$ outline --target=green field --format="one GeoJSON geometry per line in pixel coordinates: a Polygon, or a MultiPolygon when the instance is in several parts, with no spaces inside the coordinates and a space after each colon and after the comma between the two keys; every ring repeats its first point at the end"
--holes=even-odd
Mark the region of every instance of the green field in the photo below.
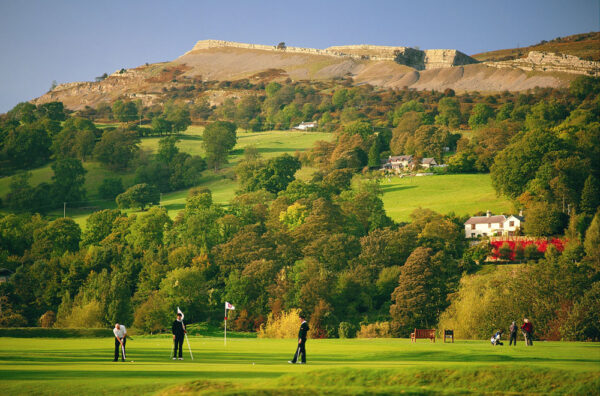
{"type": "MultiPolygon", "coordinates": [[[[510,202],[503,198],[497,197],[488,174],[461,174],[436,176],[383,179],[382,185],[384,206],[389,216],[397,221],[408,221],[410,212],[419,207],[428,208],[442,213],[471,214],[476,212],[490,210],[495,213],[510,213],[512,208],[510,202]]],[[[286,153],[291,154],[309,149],[318,140],[330,140],[334,136],[330,133],[314,132],[267,131],[269,132],[238,132],[238,143],[229,157],[229,163],[220,171],[206,170],[199,184],[212,190],[214,202],[228,204],[232,199],[238,186],[234,179],[233,168],[243,156],[243,152],[246,147],[253,146],[266,158],[286,153]]],[[[89,202],[82,208],[77,208],[67,205],[67,215],[74,219],[83,227],[89,214],[96,210],[116,207],[115,202],[102,200],[98,197],[97,188],[105,177],[121,177],[126,187],[134,183],[134,173],[120,173],[109,171],[96,162],[87,162],[83,165],[87,170],[85,187],[88,193],[89,202]]],[[[181,140],[178,144],[180,150],[195,155],[205,155],[201,145],[203,127],[191,126],[184,134],[180,135],[181,140]]],[[[161,203],[168,209],[170,216],[174,217],[184,206],[188,189],[163,194],[161,203]]],[[[32,171],[32,185],[50,181],[52,174],[50,164],[32,171]]],[[[142,138],[140,148],[152,153],[157,152],[159,137],[142,138]]],[[[0,199],[9,191],[10,177],[0,178],[0,199]]],[[[315,169],[308,167],[303,167],[296,176],[303,179],[309,179],[315,169]]],[[[50,213],[55,216],[62,216],[63,212],[61,208],[50,213]]]]}
{"type": "Polygon", "coordinates": [[[421,340],[414,344],[405,339],[351,339],[309,340],[307,344],[308,365],[287,365],[294,351],[295,340],[230,338],[225,348],[222,338],[190,337],[195,360],[191,361],[186,350],[184,362],[169,360],[171,340],[169,335],[157,336],[138,336],[128,342],[128,362],[112,363],[113,343],[112,338],[2,338],[0,354],[0,390],[3,395],[82,395],[115,394],[122,395],[199,393],[204,394],[393,394],[401,393],[418,394],[492,393],[497,394],[516,393],[598,394],[600,387],[600,343],[537,342],[533,347],[526,347],[521,341],[517,347],[494,347],[483,341],[459,341],[454,344],[421,340]]]}
{"type": "MultiPolygon", "coordinates": [[[[290,154],[307,150],[318,140],[328,140],[332,139],[332,134],[320,132],[272,131],[262,132],[244,132],[238,131],[238,139],[237,144],[228,159],[229,163],[223,169],[216,172],[212,170],[206,170],[199,185],[211,189],[214,201],[221,203],[229,203],[234,196],[237,185],[233,178],[233,168],[242,157],[245,148],[251,146],[256,147],[260,154],[266,158],[277,156],[286,153],[290,154]]],[[[117,207],[114,202],[100,199],[97,190],[101,182],[108,177],[122,177],[125,188],[134,184],[134,174],[130,172],[121,173],[109,171],[96,162],[89,161],[83,164],[87,171],[85,187],[89,201],[83,208],[77,208],[67,205],[67,216],[71,217],[83,227],[89,214],[96,210],[117,207]]],[[[196,155],[205,155],[201,145],[203,127],[191,126],[184,134],[180,135],[181,141],[177,144],[181,151],[196,155]]],[[[188,189],[169,193],[163,194],[162,204],[169,210],[169,214],[173,217],[184,207],[188,189]]],[[[49,165],[32,170],[31,184],[36,185],[42,182],[50,182],[53,173],[49,165]]],[[[156,137],[142,138],[140,148],[152,153],[156,152],[160,138],[156,137]]],[[[0,181],[0,198],[4,197],[9,191],[10,177],[2,177],[0,181]]],[[[298,173],[299,177],[309,177],[314,170],[310,168],[303,168],[298,173]]],[[[63,216],[63,209],[59,209],[49,213],[54,216],[63,216]]]]}
{"type": "Polygon", "coordinates": [[[489,210],[493,213],[510,213],[512,208],[511,202],[502,197],[498,197],[492,185],[489,174],[455,174],[453,175],[440,175],[402,178],[394,176],[389,179],[383,178],[381,185],[384,194],[382,199],[388,216],[397,221],[409,221],[411,212],[418,207],[427,208],[445,214],[452,212],[458,215],[471,214],[477,212],[489,210]]]}

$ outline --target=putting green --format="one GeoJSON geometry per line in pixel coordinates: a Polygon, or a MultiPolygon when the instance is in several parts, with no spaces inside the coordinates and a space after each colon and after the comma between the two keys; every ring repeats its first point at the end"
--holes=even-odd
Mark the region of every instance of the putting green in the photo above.
{"type": "Polygon", "coordinates": [[[191,360],[184,344],[185,361],[170,361],[171,337],[167,336],[138,336],[128,342],[128,362],[112,362],[113,342],[111,338],[0,338],[0,393],[4,395],[109,394],[129,395],[152,394],[159,391],[163,394],[256,394],[365,394],[421,393],[490,392],[581,393],[596,394],[600,388],[600,343],[538,342],[532,347],[526,347],[521,341],[517,347],[494,347],[483,341],[461,341],[451,344],[421,340],[414,344],[404,339],[353,339],[309,340],[307,344],[308,364],[304,366],[287,364],[294,351],[295,340],[240,338],[229,339],[226,348],[220,338],[189,337],[195,360],[191,360]]]}

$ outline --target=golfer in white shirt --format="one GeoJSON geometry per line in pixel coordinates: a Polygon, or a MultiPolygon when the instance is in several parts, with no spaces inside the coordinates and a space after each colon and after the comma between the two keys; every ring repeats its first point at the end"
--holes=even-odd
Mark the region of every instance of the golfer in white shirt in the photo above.
{"type": "Polygon", "coordinates": [[[115,338],[115,348],[114,361],[117,362],[120,354],[124,363],[126,357],[125,352],[125,346],[126,342],[127,332],[126,328],[122,324],[116,323],[113,331],[115,338]]]}

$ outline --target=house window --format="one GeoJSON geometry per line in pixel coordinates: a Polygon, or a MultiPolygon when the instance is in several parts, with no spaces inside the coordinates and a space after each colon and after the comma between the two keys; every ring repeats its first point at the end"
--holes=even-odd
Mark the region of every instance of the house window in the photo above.
{"type": "Polygon", "coordinates": [[[503,223],[499,223],[499,228],[503,228],[503,223]]]}
{"type": "Polygon", "coordinates": [[[488,228],[491,228],[492,226],[492,224],[490,223],[488,223],[488,228]]]}
{"type": "Polygon", "coordinates": [[[475,224],[471,224],[471,230],[475,230],[476,229],[476,225],[475,224]]]}
{"type": "Polygon", "coordinates": [[[510,221],[509,224],[510,227],[514,227],[514,221],[510,221]]]}
{"type": "Polygon", "coordinates": [[[475,238],[476,234],[475,233],[471,233],[471,238],[475,238]]]}

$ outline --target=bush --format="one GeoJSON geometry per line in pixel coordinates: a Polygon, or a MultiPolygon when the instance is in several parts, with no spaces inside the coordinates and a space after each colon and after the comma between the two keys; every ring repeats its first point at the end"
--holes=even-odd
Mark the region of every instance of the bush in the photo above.
{"type": "Polygon", "coordinates": [[[356,335],[357,338],[392,338],[392,334],[391,327],[389,322],[376,322],[369,324],[362,324],[360,330],[356,335]]]}
{"type": "Polygon", "coordinates": [[[300,324],[299,317],[300,309],[293,309],[287,312],[283,312],[278,316],[274,316],[272,312],[268,316],[266,324],[261,325],[258,334],[258,338],[297,338],[298,330],[300,324]]]}
{"type": "Polygon", "coordinates": [[[0,327],[19,327],[26,326],[27,322],[26,318],[22,315],[18,313],[13,312],[9,310],[10,311],[4,312],[0,315],[0,327]]]}
{"type": "Polygon", "coordinates": [[[135,310],[134,317],[134,326],[146,332],[157,332],[167,328],[170,321],[171,313],[170,308],[165,299],[156,292],[155,292],[135,310]]]}
{"type": "Polygon", "coordinates": [[[67,314],[65,318],[57,327],[74,328],[99,328],[104,327],[104,323],[103,319],[104,315],[100,302],[94,300],[82,305],[74,305],[71,311],[67,314]]]}
{"type": "Polygon", "coordinates": [[[357,329],[355,325],[351,323],[347,322],[341,322],[339,325],[339,331],[338,329],[339,338],[354,338],[356,335],[357,329]]]}
{"type": "Polygon", "coordinates": [[[56,316],[54,312],[52,311],[48,311],[42,315],[39,320],[39,323],[41,327],[45,328],[49,328],[53,327],[53,326],[56,321],[56,316]]]}

